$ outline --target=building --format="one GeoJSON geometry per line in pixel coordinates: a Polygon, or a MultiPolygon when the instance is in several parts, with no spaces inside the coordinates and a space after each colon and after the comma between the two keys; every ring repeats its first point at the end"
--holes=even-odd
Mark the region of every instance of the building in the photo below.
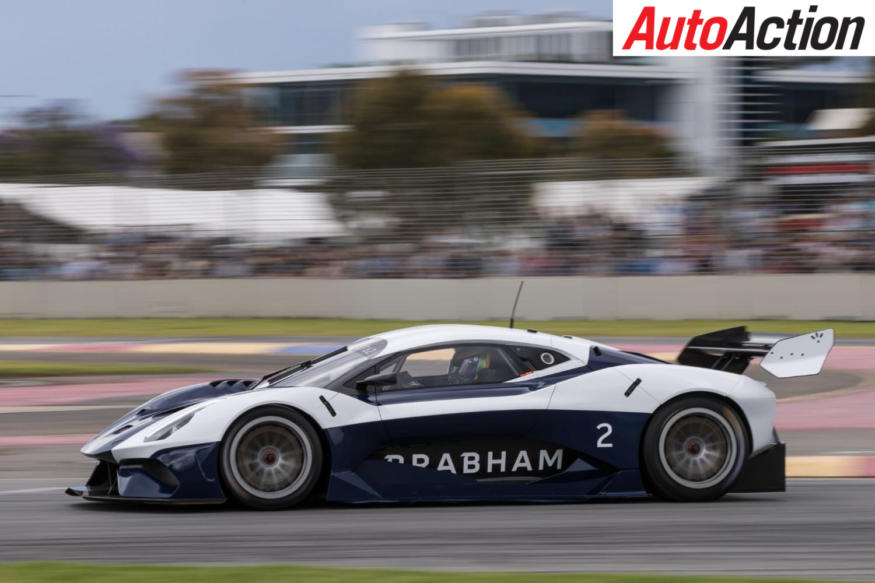
{"type": "Polygon", "coordinates": [[[307,70],[243,73],[237,79],[251,88],[252,97],[266,123],[295,136],[289,152],[278,166],[282,175],[304,177],[330,161],[326,158],[331,135],[345,129],[353,87],[363,80],[390,75],[400,67],[414,68],[450,83],[487,83],[501,88],[529,117],[531,133],[548,139],[563,140],[575,134],[582,114],[595,110],[621,110],[633,119],[663,128],[700,170],[732,173],[735,169],[727,152],[754,144],[766,137],[807,137],[806,121],[818,109],[852,107],[859,100],[859,85],[868,79],[867,63],[859,58],[801,61],[700,57],[613,58],[611,21],[587,19],[573,13],[555,13],[536,16],[495,15],[478,17],[461,28],[431,29],[419,23],[372,27],[360,32],[357,56],[360,64],[307,70]]]}

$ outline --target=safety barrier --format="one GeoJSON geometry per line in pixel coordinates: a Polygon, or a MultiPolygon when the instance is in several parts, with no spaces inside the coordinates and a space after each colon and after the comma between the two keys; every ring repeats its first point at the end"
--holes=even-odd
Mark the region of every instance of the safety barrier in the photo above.
{"type": "MultiPolygon", "coordinates": [[[[515,278],[434,279],[327,279],[312,278],[248,278],[126,281],[42,281],[0,282],[0,317],[31,318],[134,317],[315,317],[319,318],[476,320],[508,318],[519,280],[515,278]]],[[[752,319],[757,318],[875,320],[875,274],[765,274],[741,275],[591,277],[585,276],[528,278],[517,311],[518,319],[752,319]]]]}

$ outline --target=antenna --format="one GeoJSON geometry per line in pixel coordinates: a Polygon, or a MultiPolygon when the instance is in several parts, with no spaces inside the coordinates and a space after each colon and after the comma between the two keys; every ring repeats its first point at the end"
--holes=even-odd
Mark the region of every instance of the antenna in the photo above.
{"type": "Polygon", "coordinates": [[[521,280],[517,291],[510,318],[509,325],[510,328],[513,329],[515,320],[515,314],[517,306],[525,281],[526,280],[521,280]]]}

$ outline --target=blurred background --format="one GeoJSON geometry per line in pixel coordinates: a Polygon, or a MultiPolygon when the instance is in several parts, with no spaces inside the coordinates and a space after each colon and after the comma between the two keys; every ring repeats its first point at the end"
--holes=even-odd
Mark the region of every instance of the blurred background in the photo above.
{"type": "Polygon", "coordinates": [[[580,10],[549,12],[476,11],[476,1],[468,14],[456,16],[418,7],[380,6],[385,14],[432,16],[437,22],[377,22],[378,15],[351,14],[324,40],[288,38],[289,63],[317,63],[321,67],[262,70],[284,59],[247,54],[248,71],[223,66],[222,53],[197,56],[202,68],[177,67],[170,55],[160,61],[164,79],[134,97],[115,88],[80,98],[61,80],[37,95],[21,74],[19,92],[4,95],[0,150],[0,280],[116,280],[269,277],[386,278],[471,278],[493,276],[646,275],[857,272],[875,271],[875,123],[871,115],[875,94],[870,59],[613,58],[605,3],[580,3],[580,10]]]}

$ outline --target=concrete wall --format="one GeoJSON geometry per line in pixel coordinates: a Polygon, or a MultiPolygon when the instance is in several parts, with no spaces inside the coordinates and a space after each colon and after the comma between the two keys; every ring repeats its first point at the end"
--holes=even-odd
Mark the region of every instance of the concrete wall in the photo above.
{"type": "MultiPolygon", "coordinates": [[[[424,319],[454,320],[507,319],[519,281],[511,278],[491,278],[462,280],[360,280],[291,278],[287,279],[246,279],[60,282],[0,282],[0,317],[27,318],[123,317],[318,317],[424,319]]],[[[522,319],[737,319],[770,318],[875,320],[875,275],[841,274],[796,275],[599,277],[527,278],[516,316],[522,319]]]]}

